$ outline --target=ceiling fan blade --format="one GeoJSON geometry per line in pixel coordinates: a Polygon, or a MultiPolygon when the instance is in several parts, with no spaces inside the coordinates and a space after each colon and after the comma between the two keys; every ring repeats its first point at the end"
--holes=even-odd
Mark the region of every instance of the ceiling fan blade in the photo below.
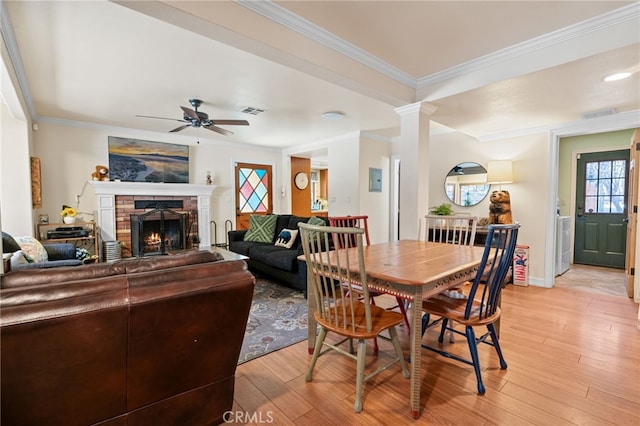
{"type": "Polygon", "coordinates": [[[195,120],[200,121],[200,117],[197,115],[195,111],[189,108],[182,106],[181,107],[181,108],[187,116],[195,120]]]}
{"type": "Polygon", "coordinates": [[[191,125],[189,124],[185,125],[184,125],[169,131],[170,132],[177,132],[182,130],[188,127],[191,127],[191,125]]]}
{"type": "Polygon", "coordinates": [[[140,115],[136,115],[136,117],[149,118],[158,119],[162,119],[174,121],[184,122],[186,121],[172,118],[162,117],[152,116],[140,115]]]}
{"type": "Polygon", "coordinates": [[[216,119],[212,120],[213,124],[218,125],[243,125],[248,126],[249,122],[246,120],[236,120],[232,119],[224,120],[219,120],[216,119]]]}
{"type": "Polygon", "coordinates": [[[234,133],[232,132],[221,128],[214,125],[204,127],[204,128],[221,134],[226,135],[230,135],[234,133]]]}

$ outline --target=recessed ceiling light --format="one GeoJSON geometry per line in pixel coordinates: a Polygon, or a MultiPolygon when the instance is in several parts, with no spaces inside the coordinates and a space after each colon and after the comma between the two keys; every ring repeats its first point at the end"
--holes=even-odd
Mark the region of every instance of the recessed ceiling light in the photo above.
{"type": "Polygon", "coordinates": [[[335,111],[329,111],[331,112],[326,112],[322,114],[322,117],[327,120],[334,120],[334,121],[343,119],[345,115],[341,112],[335,111]]]}
{"type": "Polygon", "coordinates": [[[621,80],[629,77],[633,73],[629,72],[620,72],[622,73],[617,73],[607,76],[603,79],[605,82],[609,82],[621,80]]]}

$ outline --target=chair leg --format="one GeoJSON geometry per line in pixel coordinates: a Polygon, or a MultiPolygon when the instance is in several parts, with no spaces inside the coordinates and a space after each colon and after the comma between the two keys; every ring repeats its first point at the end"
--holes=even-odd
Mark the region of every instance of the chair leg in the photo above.
{"type": "Polygon", "coordinates": [[[425,313],[422,318],[422,327],[421,336],[424,336],[424,332],[425,333],[429,323],[430,315],[429,313],[425,313]]]}
{"type": "MultiPolygon", "coordinates": [[[[373,351],[374,355],[377,355],[379,353],[379,349],[378,345],[377,338],[373,338],[373,351]]],[[[375,297],[370,297],[371,305],[374,305],[375,307],[375,297]]]]}
{"type": "Polygon", "coordinates": [[[320,326],[320,330],[316,339],[315,347],[313,355],[307,372],[306,379],[307,382],[312,380],[313,375],[313,371],[317,360],[322,350],[323,344],[327,334],[327,330],[321,327],[320,326]]]}
{"type": "Polygon", "coordinates": [[[443,318],[442,321],[441,330],[439,335],[438,340],[439,343],[443,343],[444,339],[444,335],[447,329],[447,326],[449,321],[447,318],[443,318]]]}
{"type": "Polygon", "coordinates": [[[465,332],[469,347],[476,376],[477,380],[477,384],[478,394],[483,395],[485,392],[485,388],[482,380],[476,341],[474,332],[472,326],[466,326],[465,332]]]}
{"type": "Polygon", "coordinates": [[[354,411],[357,413],[361,412],[363,407],[362,400],[362,396],[364,377],[364,373],[366,353],[366,339],[359,339],[357,346],[357,360],[356,383],[356,394],[354,407],[354,411]]]}
{"type": "Polygon", "coordinates": [[[489,324],[488,323],[487,328],[490,334],[493,345],[498,355],[501,367],[501,369],[505,369],[507,368],[507,364],[503,356],[499,343],[499,339],[497,336],[496,330],[495,329],[494,324],[489,324]]]}
{"type": "Polygon", "coordinates": [[[396,300],[399,308],[403,316],[405,324],[407,328],[407,334],[410,335],[410,324],[407,313],[405,305],[405,301],[404,299],[400,297],[396,297],[396,300]]]}
{"type": "Polygon", "coordinates": [[[390,338],[397,355],[399,359],[399,362],[401,366],[403,377],[406,379],[410,378],[410,374],[406,364],[398,336],[397,331],[394,326],[389,329],[390,338]]]}
{"type": "Polygon", "coordinates": [[[454,343],[454,333],[452,329],[454,326],[454,321],[450,321],[446,319],[443,319],[441,330],[438,340],[439,343],[443,343],[444,339],[444,335],[447,330],[448,330],[449,337],[449,341],[450,343],[454,343]],[[449,326],[449,328],[446,327],[449,326]]]}

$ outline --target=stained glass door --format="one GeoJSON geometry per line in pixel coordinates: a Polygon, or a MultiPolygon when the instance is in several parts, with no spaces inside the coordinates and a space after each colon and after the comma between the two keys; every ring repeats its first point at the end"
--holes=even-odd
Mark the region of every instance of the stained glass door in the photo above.
{"type": "Polygon", "coordinates": [[[249,216],[253,214],[272,214],[272,169],[270,165],[266,165],[245,163],[236,163],[235,167],[236,207],[236,229],[248,229],[249,225],[249,216]]]}

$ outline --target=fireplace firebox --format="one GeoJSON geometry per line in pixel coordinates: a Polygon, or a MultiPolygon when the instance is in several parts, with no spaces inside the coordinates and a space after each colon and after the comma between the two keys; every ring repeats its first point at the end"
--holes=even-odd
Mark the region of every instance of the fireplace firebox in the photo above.
{"type": "Polygon", "coordinates": [[[186,215],[164,207],[160,207],[145,213],[130,216],[131,240],[132,255],[138,257],[168,254],[169,250],[182,250],[186,248],[186,215]]]}

